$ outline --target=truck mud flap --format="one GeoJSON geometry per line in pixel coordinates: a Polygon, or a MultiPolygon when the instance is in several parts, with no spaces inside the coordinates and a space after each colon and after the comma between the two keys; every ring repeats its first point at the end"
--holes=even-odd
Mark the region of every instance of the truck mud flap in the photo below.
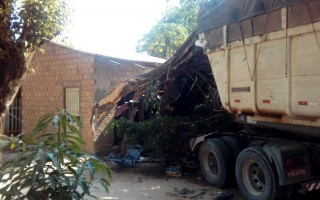
{"type": "Polygon", "coordinates": [[[314,181],[303,184],[305,186],[303,187],[305,190],[305,192],[309,192],[313,191],[318,190],[320,189],[320,180],[315,180],[317,181],[314,181]]]}

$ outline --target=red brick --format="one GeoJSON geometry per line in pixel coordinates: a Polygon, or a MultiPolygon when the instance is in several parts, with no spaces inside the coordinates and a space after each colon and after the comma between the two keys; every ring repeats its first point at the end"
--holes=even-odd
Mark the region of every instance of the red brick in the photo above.
{"type": "Polygon", "coordinates": [[[132,77],[142,71],[135,66],[125,65],[119,65],[111,64],[108,57],[104,62],[101,58],[95,60],[94,56],[87,53],[83,53],[58,45],[47,43],[45,54],[36,53],[31,65],[36,70],[35,74],[27,73],[26,78],[22,86],[22,115],[24,127],[24,131],[30,132],[36,123],[38,119],[42,114],[50,112],[54,108],[62,108],[64,105],[64,91],[65,87],[80,87],[80,110],[81,118],[84,122],[84,126],[81,130],[87,143],[83,148],[85,151],[93,153],[94,149],[94,139],[90,124],[90,120],[94,103],[94,94],[93,90],[98,88],[103,89],[109,92],[113,89],[114,84],[130,76],[132,77]]]}

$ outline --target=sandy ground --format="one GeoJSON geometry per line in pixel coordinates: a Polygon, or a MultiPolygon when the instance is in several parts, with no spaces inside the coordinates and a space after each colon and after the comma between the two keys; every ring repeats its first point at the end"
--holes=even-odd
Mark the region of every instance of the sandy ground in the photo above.
{"type": "MultiPolygon", "coordinates": [[[[225,194],[226,191],[230,191],[234,196],[229,200],[244,200],[244,198],[237,189],[217,189],[208,184],[203,178],[200,171],[191,173],[183,173],[181,177],[175,177],[169,176],[164,172],[164,167],[156,163],[146,162],[140,162],[136,168],[122,168],[119,173],[113,172],[112,175],[112,179],[108,178],[106,174],[99,174],[96,176],[105,178],[110,182],[109,193],[108,193],[101,187],[99,183],[94,184],[95,188],[90,189],[91,194],[96,196],[100,200],[177,200],[214,200],[219,196],[225,194]]],[[[320,190],[310,193],[306,195],[300,195],[294,191],[289,199],[300,200],[316,200],[320,199],[320,190]]],[[[9,154],[5,152],[3,155],[4,160],[8,160],[13,158],[16,154],[9,154]]],[[[90,200],[95,199],[87,196],[85,199],[90,200]]],[[[110,163],[111,168],[114,167],[110,163]]]]}
{"type": "MultiPolygon", "coordinates": [[[[92,190],[92,194],[93,194],[102,200],[144,200],[148,199],[159,200],[171,200],[194,199],[213,200],[218,196],[225,193],[225,190],[217,189],[211,186],[203,179],[199,173],[190,173],[183,175],[180,177],[172,177],[167,175],[160,166],[147,164],[147,166],[141,166],[137,166],[139,167],[133,169],[129,168],[124,168],[118,173],[113,172],[113,177],[110,181],[109,193],[107,193],[102,190],[92,190]],[[197,196],[192,197],[193,195],[197,196]]],[[[233,194],[233,199],[238,200],[242,200],[243,198],[237,190],[230,190],[233,194]]],[[[98,184],[97,186],[101,188],[98,184]]]]}
{"type": "MultiPolygon", "coordinates": [[[[95,188],[90,189],[92,195],[96,196],[100,200],[178,200],[184,200],[188,199],[197,200],[201,199],[204,200],[213,200],[218,196],[224,194],[225,190],[215,188],[209,185],[202,177],[200,172],[192,173],[185,173],[180,177],[173,177],[166,174],[163,167],[156,163],[144,162],[138,164],[138,166],[134,168],[123,168],[117,173],[113,171],[111,180],[106,174],[99,174],[96,176],[105,178],[110,182],[109,193],[104,190],[98,182],[94,184],[95,188]]],[[[238,190],[230,189],[233,195],[233,200],[242,200],[244,199],[238,190]]],[[[2,159],[7,160],[11,159],[17,155],[5,152],[2,159]]],[[[90,200],[95,199],[87,196],[85,199],[90,200]]],[[[111,162],[110,167],[113,167],[111,162]]]]}

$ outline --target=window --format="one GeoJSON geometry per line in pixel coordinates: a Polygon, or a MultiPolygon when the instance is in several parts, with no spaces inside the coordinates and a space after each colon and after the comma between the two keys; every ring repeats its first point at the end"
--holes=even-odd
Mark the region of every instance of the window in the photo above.
{"type": "Polygon", "coordinates": [[[75,87],[65,88],[65,107],[66,111],[75,116],[80,117],[80,88],[75,87]]]}

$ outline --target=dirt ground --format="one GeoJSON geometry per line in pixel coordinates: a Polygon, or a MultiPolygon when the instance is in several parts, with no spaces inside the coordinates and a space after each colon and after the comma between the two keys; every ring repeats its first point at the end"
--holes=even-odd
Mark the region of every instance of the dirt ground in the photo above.
{"type": "MultiPolygon", "coordinates": [[[[135,168],[124,168],[119,171],[119,173],[113,172],[113,177],[110,181],[109,193],[106,193],[97,183],[97,187],[102,189],[100,190],[92,190],[92,194],[98,197],[99,200],[214,200],[228,191],[232,193],[232,197],[219,200],[244,200],[244,198],[237,189],[221,189],[215,188],[208,184],[202,177],[201,172],[185,173],[180,177],[173,177],[166,175],[162,166],[150,163],[139,163],[139,166],[135,168]]],[[[320,190],[304,195],[298,194],[296,189],[293,189],[292,194],[286,197],[290,200],[320,200],[320,190]]],[[[106,175],[98,174],[102,176],[106,178],[106,175]]],[[[86,198],[90,200],[94,198],[86,198]]]]}
{"type": "MultiPolygon", "coordinates": [[[[122,168],[119,173],[113,172],[112,175],[112,179],[109,179],[106,174],[98,174],[97,176],[107,178],[111,185],[109,188],[109,193],[105,192],[99,183],[95,183],[95,187],[90,190],[92,195],[94,195],[100,200],[214,200],[227,192],[231,192],[232,196],[231,198],[225,198],[219,200],[244,200],[244,198],[237,189],[217,189],[208,184],[203,178],[200,171],[191,173],[183,173],[181,177],[175,177],[169,176],[164,172],[164,167],[157,163],[145,162],[139,162],[137,167],[133,168],[122,168]]],[[[290,198],[288,199],[297,200],[316,200],[320,199],[320,191],[316,191],[307,195],[300,195],[294,190],[290,198]]],[[[12,159],[15,155],[4,152],[3,159],[6,160],[12,159]]],[[[87,196],[85,199],[90,200],[95,199],[87,196]]],[[[113,168],[112,164],[109,164],[111,168],[113,168]]]]}
{"type": "MultiPolygon", "coordinates": [[[[122,168],[117,174],[114,170],[112,174],[112,179],[109,179],[106,174],[99,174],[96,176],[105,178],[110,182],[109,193],[108,193],[101,187],[100,183],[95,183],[95,187],[90,190],[92,195],[96,196],[100,200],[188,200],[213,200],[220,195],[224,194],[227,190],[218,189],[211,186],[203,179],[200,172],[188,173],[183,173],[181,177],[175,177],[169,176],[164,172],[164,167],[157,163],[145,162],[141,162],[134,168],[122,168]]],[[[232,189],[229,190],[233,196],[230,200],[244,200],[239,191],[232,189]]],[[[17,155],[5,152],[4,151],[3,158],[5,160],[10,160],[17,155]]],[[[95,199],[87,196],[85,199],[90,200],[95,199]]],[[[111,162],[110,167],[114,167],[111,162]]]]}
{"type": "MultiPolygon", "coordinates": [[[[100,199],[103,200],[156,200],[182,200],[186,199],[203,200],[213,200],[220,195],[223,195],[226,191],[221,189],[217,189],[209,185],[202,177],[200,173],[186,173],[179,177],[168,176],[159,165],[151,164],[141,164],[137,167],[132,169],[128,168],[121,169],[118,174],[114,172],[111,181],[109,178],[111,185],[109,189],[109,193],[107,193],[102,190],[93,190],[92,193],[100,199]]],[[[233,193],[233,197],[228,199],[240,200],[244,200],[239,191],[230,189],[229,191],[233,193]]],[[[102,188],[98,184],[98,187],[102,188]]]]}

